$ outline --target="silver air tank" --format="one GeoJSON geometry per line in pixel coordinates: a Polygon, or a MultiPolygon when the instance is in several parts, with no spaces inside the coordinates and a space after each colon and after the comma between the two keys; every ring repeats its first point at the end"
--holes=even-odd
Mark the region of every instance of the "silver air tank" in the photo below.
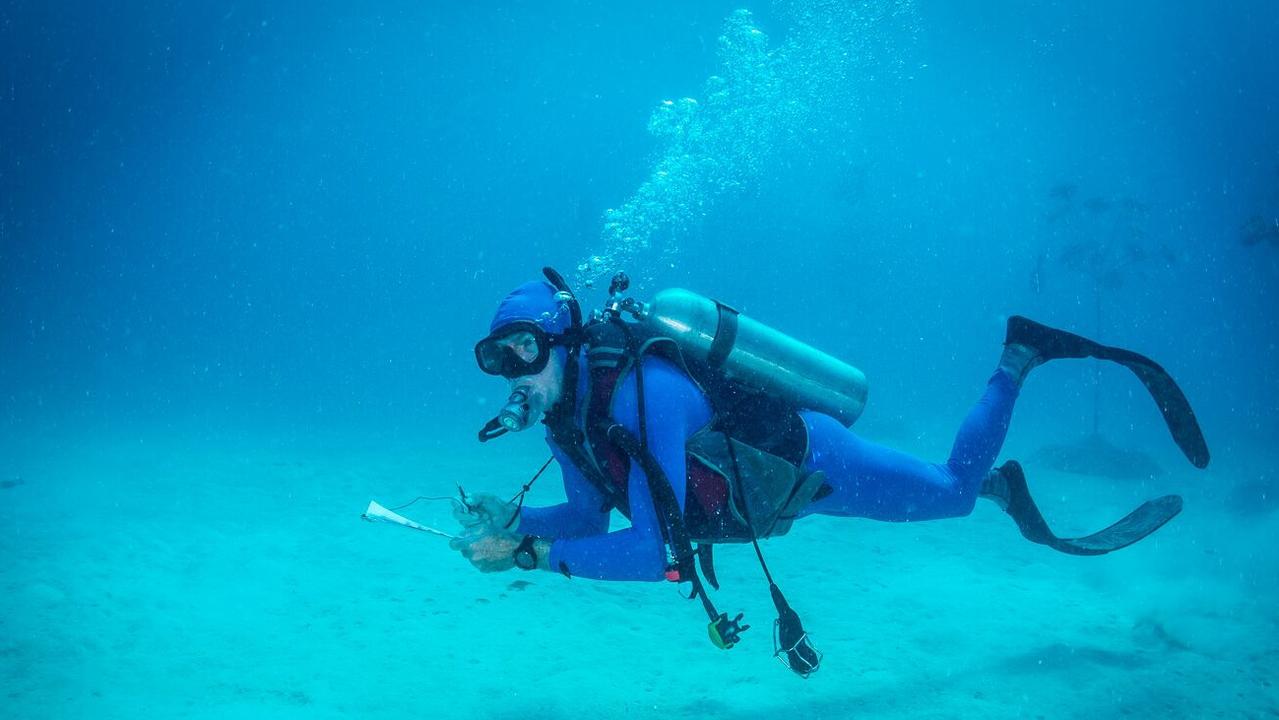
{"type": "Polygon", "coordinates": [[[790,401],[799,407],[826,413],[849,427],[858,419],[866,402],[867,384],[864,374],[858,369],[701,295],[682,289],[668,289],[658,293],[647,306],[642,320],[651,330],[673,339],[691,359],[720,367],[727,376],[747,386],[790,401]]]}

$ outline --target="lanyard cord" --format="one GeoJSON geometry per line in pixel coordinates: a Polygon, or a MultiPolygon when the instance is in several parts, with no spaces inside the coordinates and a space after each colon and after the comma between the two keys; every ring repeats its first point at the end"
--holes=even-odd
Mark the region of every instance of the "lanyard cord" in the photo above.
{"type": "Polygon", "coordinates": [[[525,496],[532,486],[545,471],[554,460],[553,454],[539,469],[529,481],[523,485],[521,490],[511,499],[510,503],[516,503],[516,508],[511,517],[503,527],[508,530],[521,513],[525,496]]]}

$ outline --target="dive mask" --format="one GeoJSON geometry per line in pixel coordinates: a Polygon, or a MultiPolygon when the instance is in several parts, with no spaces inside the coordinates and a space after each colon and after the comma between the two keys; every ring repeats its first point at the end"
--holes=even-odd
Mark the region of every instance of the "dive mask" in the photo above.
{"type": "Polygon", "coordinates": [[[536,323],[525,321],[518,321],[503,326],[477,343],[475,347],[475,354],[478,365],[483,372],[508,379],[541,373],[549,361],[552,347],[559,342],[559,338],[548,333],[536,323]]]}

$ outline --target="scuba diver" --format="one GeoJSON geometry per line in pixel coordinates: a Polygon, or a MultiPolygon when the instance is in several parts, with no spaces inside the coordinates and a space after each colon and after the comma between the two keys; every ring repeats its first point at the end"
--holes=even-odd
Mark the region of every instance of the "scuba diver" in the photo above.
{"type": "Polygon", "coordinates": [[[543,423],[552,457],[512,500],[462,491],[454,513],[466,530],[449,544],[481,571],[543,570],[591,580],[676,581],[704,607],[712,643],[731,649],[750,625],[715,608],[706,587],[718,589],[712,552],[715,543],[753,543],[779,614],[774,626],[774,653],[802,678],[817,670],[822,658],[769,572],[757,539],[784,535],[797,518],[818,514],[903,522],[967,516],[980,496],[999,504],[1027,539],[1073,555],[1098,555],[1120,549],[1151,534],[1181,511],[1181,497],[1167,496],[1146,502],[1110,527],[1083,538],[1061,538],[1052,533],[1031,497],[1021,467],[1014,459],[993,470],[1021,387],[1034,368],[1051,360],[1088,357],[1115,362],[1130,369],[1152,394],[1180,448],[1197,468],[1208,465],[1209,451],[1189,403],[1166,371],[1149,358],[1015,316],[1009,319],[1002,356],[981,397],[962,422],[948,460],[935,464],[865,440],[849,429],[865,405],[866,381],[860,371],[716,302],[685,290],[663,290],[649,304],[624,295],[629,282],[621,272],[613,280],[605,306],[584,320],[578,301],[560,275],[546,267],[546,281],[527,282],[502,299],[486,336],[474,349],[481,370],[509,381],[508,403],[480,432],[481,442],[543,423]],[[525,507],[524,496],[553,459],[561,468],[567,502],[547,507],[525,507]],[[630,527],[610,531],[610,511],[616,509],[629,519],[630,527]]]}

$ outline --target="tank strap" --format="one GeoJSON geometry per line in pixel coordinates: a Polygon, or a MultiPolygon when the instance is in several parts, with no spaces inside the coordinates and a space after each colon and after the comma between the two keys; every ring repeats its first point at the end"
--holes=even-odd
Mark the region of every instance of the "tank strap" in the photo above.
{"type": "Polygon", "coordinates": [[[739,311],[715,300],[717,309],[717,328],[707,356],[707,364],[711,369],[720,370],[734,346],[738,332],[739,320],[739,311]]]}

